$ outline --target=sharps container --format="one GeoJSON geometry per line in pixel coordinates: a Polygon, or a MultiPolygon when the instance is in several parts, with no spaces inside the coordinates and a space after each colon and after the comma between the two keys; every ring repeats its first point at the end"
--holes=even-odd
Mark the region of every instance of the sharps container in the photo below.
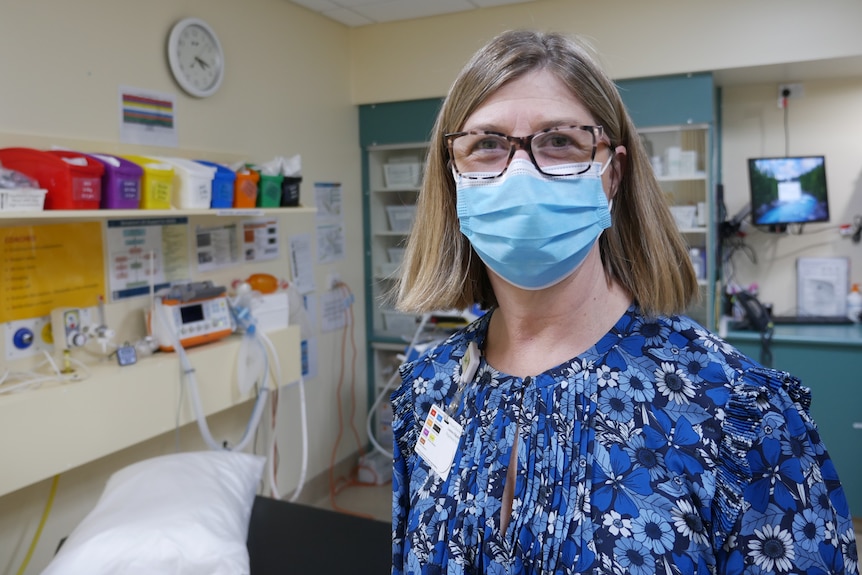
{"type": "Polygon", "coordinates": [[[140,204],[141,184],[143,169],[138,165],[126,159],[104,154],[89,154],[101,163],[104,169],[102,180],[102,190],[100,208],[105,209],[138,209],[140,204]]]}
{"type": "Polygon", "coordinates": [[[228,167],[218,163],[202,160],[195,160],[200,164],[214,168],[216,171],[212,183],[212,194],[210,207],[215,208],[229,208],[233,207],[234,199],[234,189],[236,177],[236,173],[228,167]]]}
{"type": "Polygon", "coordinates": [[[40,187],[47,190],[44,205],[44,209],[99,209],[101,194],[101,179],[103,172],[103,167],[98,161],[83,154],[69,151],[42,151],[30,148],[15,147],[0,149],[0,165],[20,172],[38,181],[40,187]]]}
{"type": "Polygon", "coordinates": [[[121,156],[143,168],[143,174],[141,182],[141,190],[140,209],[155,209],[166,210],[171,208],[171,200],[173,189],[173,166],[163,161],[150,157],[135,155],[126,155],[121,156]]]}

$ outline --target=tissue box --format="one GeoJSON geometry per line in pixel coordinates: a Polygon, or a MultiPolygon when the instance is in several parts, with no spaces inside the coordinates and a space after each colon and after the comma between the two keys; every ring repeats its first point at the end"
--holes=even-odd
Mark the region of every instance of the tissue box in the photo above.
{"type": "Polygon", "coordinates": [[[675,205],[670,207],[670,211],[676,222],[677,226],[681,229],[689,229],[697,226],[697,207],[694,205],[675,205]]]}
{"type": "Polygon", "coordinates": [[[29,188],[15,188],[13,189],[0,189],[0,211],[16,212],[25,211],[40,211],[44,209],[44,202],[47,192],[45,189],[29,188]]]}

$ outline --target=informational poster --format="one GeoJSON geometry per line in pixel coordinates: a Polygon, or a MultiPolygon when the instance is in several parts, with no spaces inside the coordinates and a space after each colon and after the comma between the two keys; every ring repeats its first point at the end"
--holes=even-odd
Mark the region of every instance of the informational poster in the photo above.
{"type": "Polygon", "coordinates": [[[329,263],[343,259],[345,254],[344,218],[342,208],[342,189],[340,183],[315,183],[314,187],[316,211],[316,226],[318,263],[329,263]]]}
{"type": "Polygon", "coordinates": [[[327,332],[336,331],[345,327],[347,319],[344,290],[338,289],[332,289],[322,293],[320,298],[321,332],[327,332]]]}
{"type": "Polygon", "coordinates": [[[309,293],[315,289],[315,285],[313,273],[312,244],[312,237],[309,233],[291,235],[289,239],[290,261],[290,266],[291,276],[293,283],[301,294],[309,293]]]}
{"type": "Polygon", "coordinates": [[[107,224],[108,270],[111,297],[112,301],[143,295],[168,287],[173,284],[190,281],[191,273],[188,254],[188,219],[184,217],[168,218],[109,220],[107,224]]]}
{"type": "Polygon", "coordinates": [[[49,315],[52,309],[60,307],[93,307],[105,293],[102,228],[99,221],[47,225],[0,228],[0,313],[0,323],[49,315]]]}
{"type": "Polygon", "coordinates": [[[178,142],[174,96],[170,94],[120,86],[119,91],[120,133],[120,142],[127,143],[171,147],[176,147],[178,142]]]}
{"type": "Polygon", "coordinates": [[[255,219],[242,222],[243,256],[246,262],[269,260],[279,258],[279,227],[277,218],[255,219]]]}
{"type": "Polygon", "coordinates": [[[849,281],[849,259],[841,257],[829,257],[825,258],[797,258],[797,299],[798,315],[844,316],[846,312],[846,299],[849,281]]]}
{"type": "Polygon", "coordinates": [[[236,224],[229,224],[224,226],[198,227],[195,231],[195,249],[198,271],[203,272],[238,265],[240,261],[236,224]]]}

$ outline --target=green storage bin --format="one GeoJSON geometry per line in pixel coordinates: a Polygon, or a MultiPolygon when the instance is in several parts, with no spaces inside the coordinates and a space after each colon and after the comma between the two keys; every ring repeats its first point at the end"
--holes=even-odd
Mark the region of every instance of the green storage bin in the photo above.
{"type": "Polygon", "coordinates": [[[257,199],[257,207],[280,207],[282,192],[282,183],[283,175],[272,176],[260,173],[259,187],[257,199]]]}

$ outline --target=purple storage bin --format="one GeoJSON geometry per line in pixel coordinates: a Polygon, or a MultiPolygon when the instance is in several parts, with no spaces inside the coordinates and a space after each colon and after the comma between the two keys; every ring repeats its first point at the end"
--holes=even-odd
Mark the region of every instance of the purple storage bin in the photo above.
{"type": "Polygon", "coordinates": [[[101,163],[105,167],[102,179],[102,191],[100,208],[105,209],[138,209],[140,204],[141,182],[143,175],[143,168],[136,164],[123,158],[102,154],[90,154],[93,158],[101,163]]]}

